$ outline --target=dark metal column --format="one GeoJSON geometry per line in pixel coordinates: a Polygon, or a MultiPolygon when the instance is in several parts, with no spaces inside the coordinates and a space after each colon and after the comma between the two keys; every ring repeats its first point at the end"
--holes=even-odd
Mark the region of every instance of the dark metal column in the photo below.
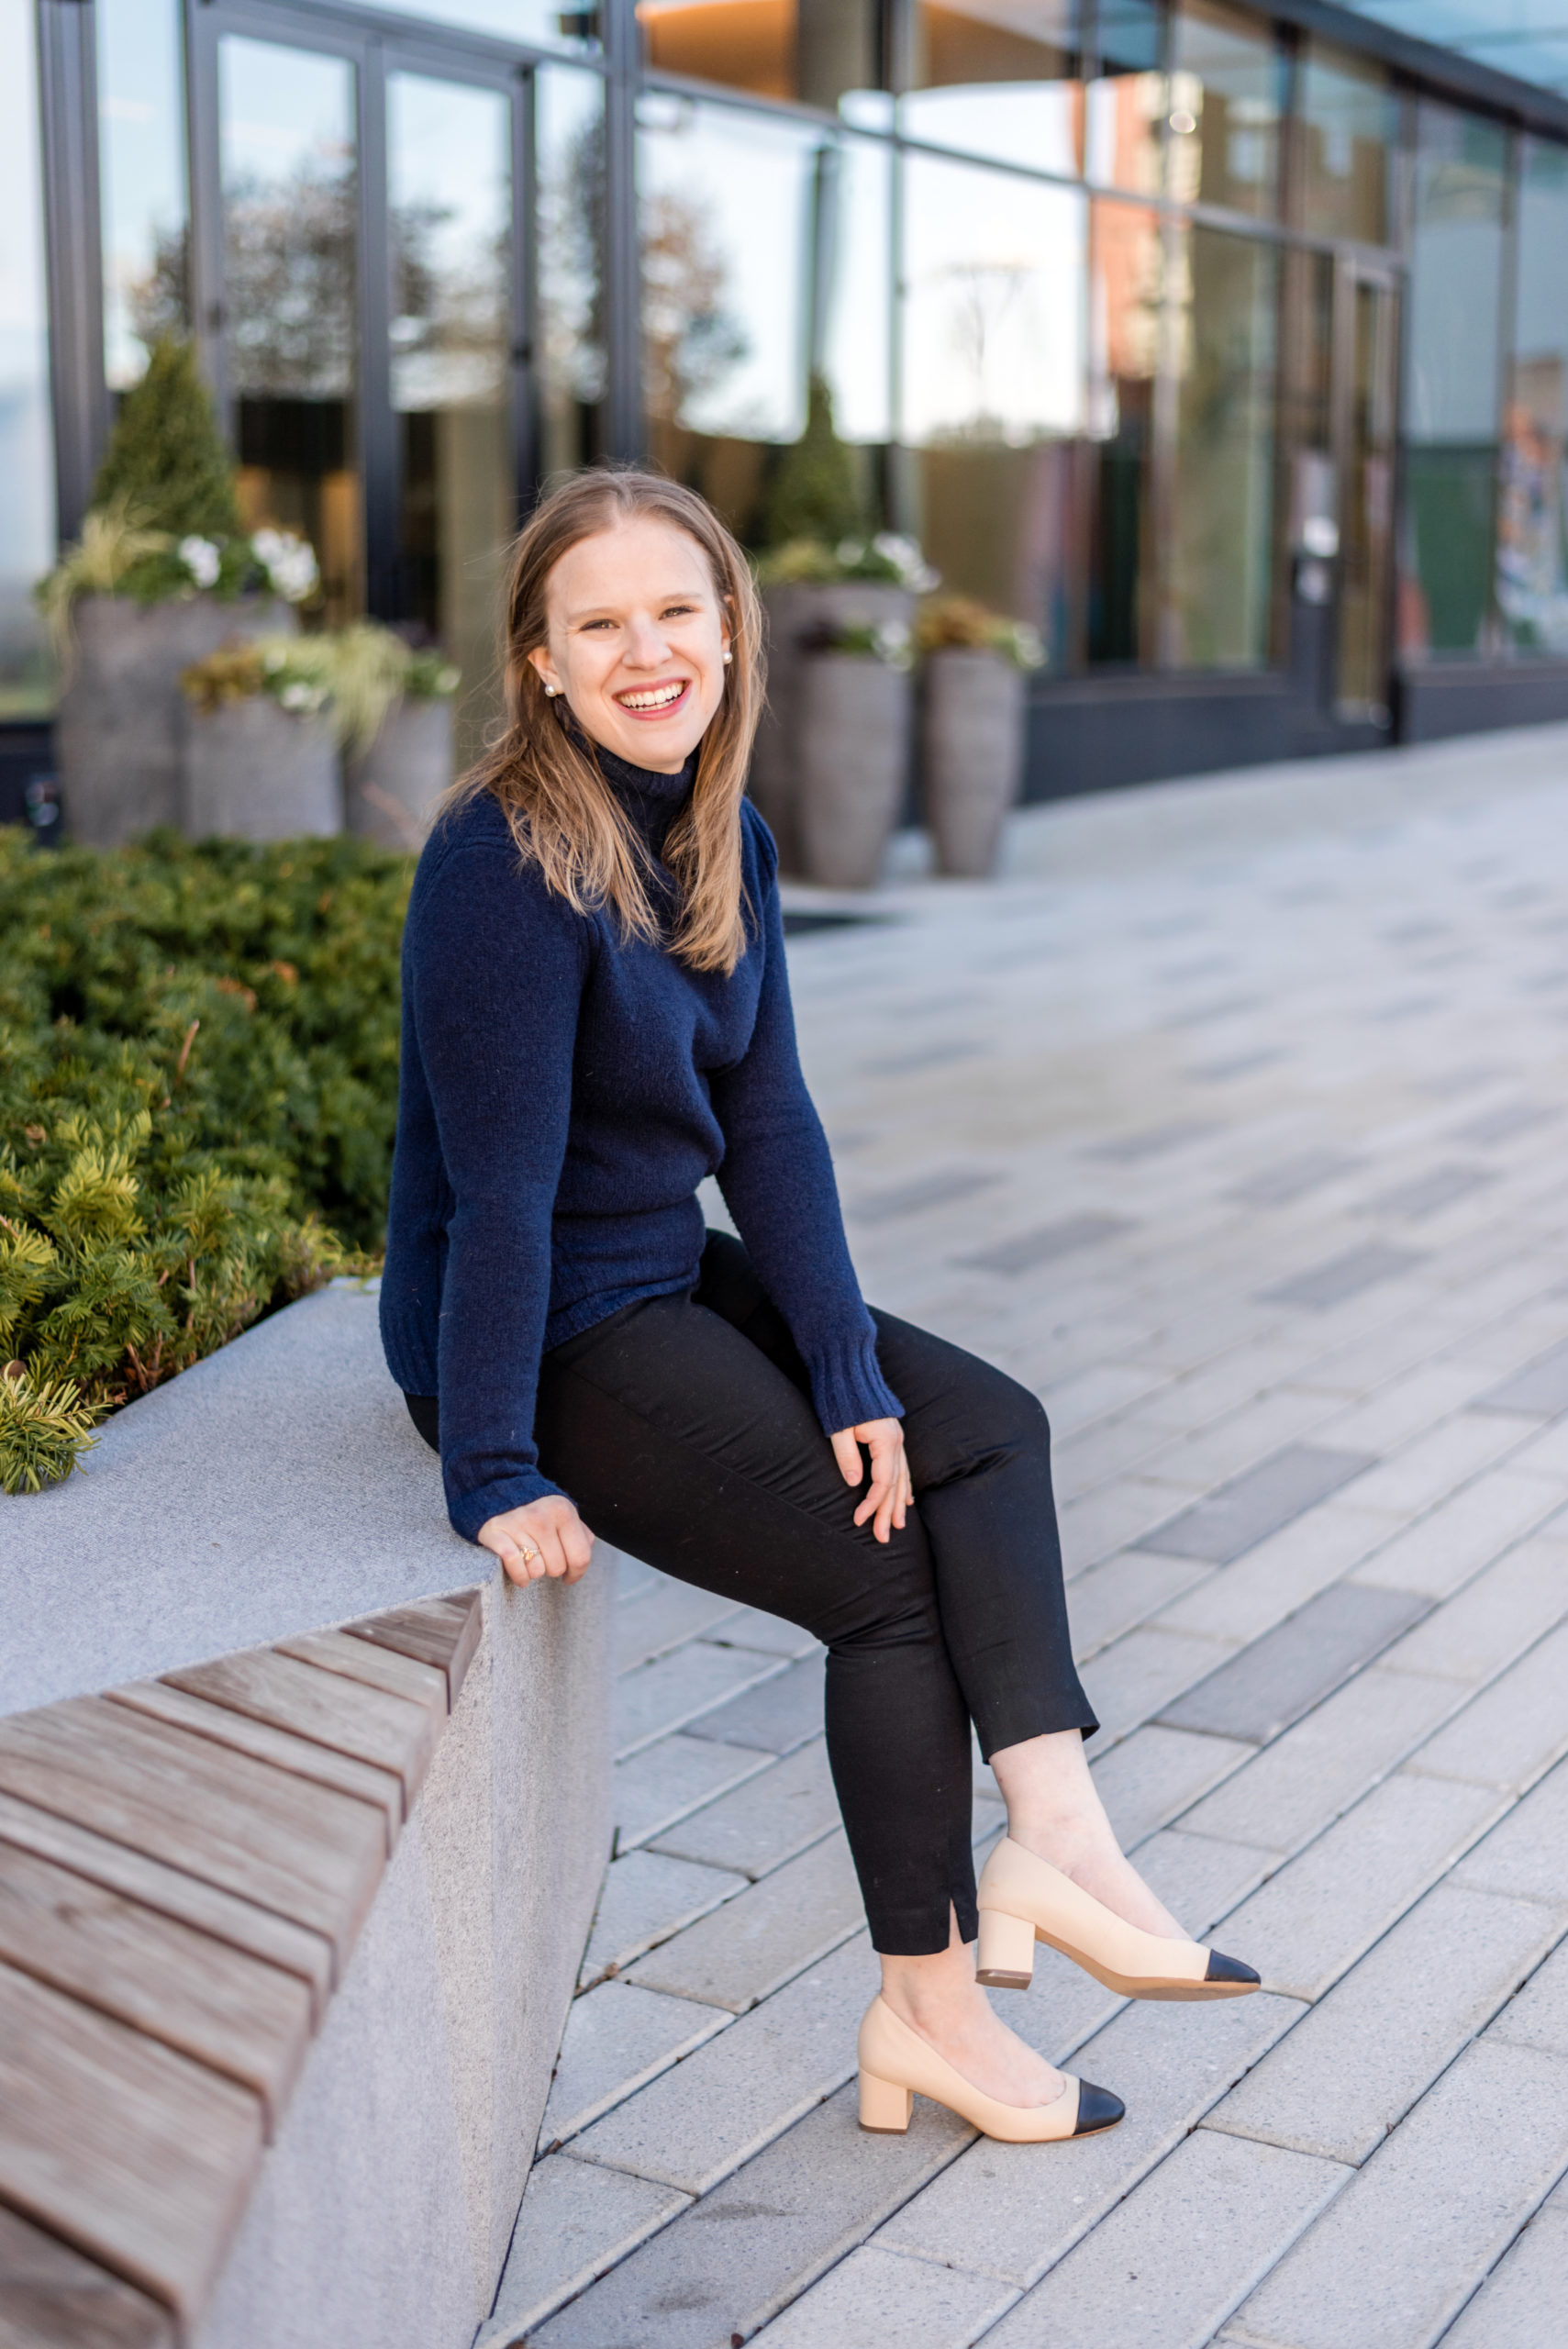
{"type": "Polygon", "coordinates": [[[604,0],[602,17],[608,70],[606,130],[606,250],[604,258],[608,370],[606,406],[606,452],[614,459],[635,460],[643,454],[645,444],[641,381],[639,241],[636,182],[636,95],[639,61],[634,0],[604,0]]]}
{"type": "Polygon", "coordinates": [[[396,420],[392,406],[390,323],[392,299],[387,175],[384,51],[379,39],[368,41],[357,77],[359,117],[356,127],[360,223],[358,403],[367,613],[385,621],[399,618],[398,547],[399,454],[396,420]]]}
{"type": "Polygon", "coordinates": [[[101,234],[98,164],[95,14],[89,0],[39,0],[38,28],[52,416],[55,449],[57,527],[62,542],[77,536],[106,440],[110,411],[105,379],[101,234]]]}

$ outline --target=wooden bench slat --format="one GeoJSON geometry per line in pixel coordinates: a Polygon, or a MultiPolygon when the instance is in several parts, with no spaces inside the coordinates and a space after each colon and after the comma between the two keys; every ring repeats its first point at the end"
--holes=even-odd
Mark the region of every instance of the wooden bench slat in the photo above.
{"type": "Polygon", "coordinates": [[[296,1637],[277,1642],[273,1652],[428,1708],[432,1714],[438,1736],[448,1714],[447,1675],[438,1667],[337,1630],[296,1637]]]}
{"type": "Polygon", "coordinates": [[[310,1997],[305,1983],[36,1856],[0,1842],[0,1960],[207,2065],[261,2097],[270,2135],[296,2077],[310,2037],[310,1997]]]}
{"type": "Polygon", "coordinates": [[[0,2349],[174,2349],[175,2334],[168,2311],[129,2285],[10,2210],[0,2205],[0,2349]]]}
{"type": "Polygon", "coordinates": [[[453,1710],[483,1631],[483,1590],[476,1587],[393,1609],[343,1627],[349,1635],[428,1664],[443,1672],[447,1685],[448,1710],[453,1710]]]}
{"type": "Polygon", "coordinates": [[[258,1649],[164,1675],[161,1684],[313,1743],[326,1754],[336,1753],[392,1776],[400,1792],[399,1826],[424,1779],[442,1725],[429,1708],[358,1683],[345,1683],[288,1655],[258,1649]]]}
{"type": "Polygon", "coordinates": [[[365,1917],[385,1864],[384,1816],[376,1809],[98,1698],[81,1698],[0,1720],[0,1788],[197,1876],[324,1933],[332,1943],[339,1975],[365,1917]]]}
{"type": "Polygon", "coordinates": [[[188,2326],[206,2302],[242,2212],[263,2148],[260,2099],[179,2054],[0,1964],[0,2199],[172,2309],[188,2326]]]}
{"type": "Polygon", "coordinates": [[[105,1692],[108,1700],[242,1753],[314,1783],[324,1785],[375,1806],[384,1813],[388,1856],[394,1848],[405,1817],[403,1779],[396,1773],[326,1746],[307,1737],[160,1680],[132,1684],[105,1692]]]}
{"type": "Polygon", "coordinates": [[[278,1968],[305,1984],[310,1999],[312,2030],[319,2027],[331,1991],[333,1959],[331,1945],[324,1936],[196,1876],[97,1834],[66,1818],[0,1792],[0,1842],[54,1861],[80,1876],[278,1968]]]}

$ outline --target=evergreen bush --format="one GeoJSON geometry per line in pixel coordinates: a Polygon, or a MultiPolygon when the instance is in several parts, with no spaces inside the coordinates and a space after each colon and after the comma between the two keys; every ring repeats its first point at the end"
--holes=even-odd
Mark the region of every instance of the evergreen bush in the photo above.
{"type": "Polygon", "coordinates": [[[798,540],[821,540],[830,545],[862,531],[866,517],[854,451],[837,437],[829,388],[822,378],[814,376],[809,384],[807,416],[802,437],[784,451],[774,477],[766,514],[766,544],[776,549],[798,540]]]}
{"type": "Polygon", "coordinates": [[[22,832],[0,832],[0,1489],[34,1490],[69,1470],[99,1417],[221,1345],[263,1314],[343,1270],[370,1269],[383,1236],[395,1106],[398,1047],[398,952],[410,863],[359,840],[191,844],[166,833],[127,850],[38,852],[22,832]]]}
{"type": "Polygon", "coordinates": [[[143,529],[165,531],[176,540],[191,535],[218,541],[239,534],[239,519],[234,492],[232,460],[220,434],[210,396],[189,342],[162,337],[152,345],[145,376],[125,396],[90,501],[95,509],[124,508],[143,529]]]}

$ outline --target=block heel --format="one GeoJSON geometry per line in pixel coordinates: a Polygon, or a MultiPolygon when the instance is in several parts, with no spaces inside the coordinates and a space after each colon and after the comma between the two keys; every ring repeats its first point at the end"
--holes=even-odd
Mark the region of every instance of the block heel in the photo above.
{"type": "Polygon", "coordinates": [[[904,2133],[908,2130],[913,2106],[913,2093],[911,2089],[883,2079],[862,2069],[859,2076],[860,2123],[862,2130],[877,2133],[904,2133]]]}
{"type": "Polygon", "coordinates": [[[1026,1989],[1030,1986],[1034,1964],[1035,1931],[1030,1920],[996,1909],[980,1909],[976,1976],[983,1986],[1026,1989]]]}

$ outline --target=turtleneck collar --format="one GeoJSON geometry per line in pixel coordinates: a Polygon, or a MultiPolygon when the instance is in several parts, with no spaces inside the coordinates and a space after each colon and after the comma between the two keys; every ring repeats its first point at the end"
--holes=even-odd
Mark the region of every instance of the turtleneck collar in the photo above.
{"type": "Polygon", "coordinates": [[[608,784],[656,857],[661,857],[667,834],[690,794],[695,776],[698,754],[695,750],[679,771],[669,774],[636,765],[590,740],[569,715],[564,718],[579,745],[593,756],[608,784]]]}

